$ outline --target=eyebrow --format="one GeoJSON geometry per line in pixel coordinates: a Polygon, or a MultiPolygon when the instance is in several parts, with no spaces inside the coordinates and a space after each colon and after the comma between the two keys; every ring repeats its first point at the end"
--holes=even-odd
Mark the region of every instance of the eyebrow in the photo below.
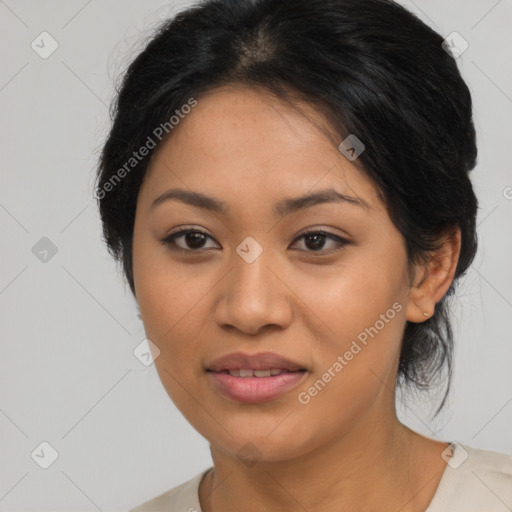
{"type": "MultiPolygon", "coordinates": [[[[333,189],[326,189],[294,198],[289,198],[279,201],[274,205],[273,210],[274,214],[280,216],[284,216],[297,211],[317,205],[327,203],[344,203],[360,207],[369,210],[373,209],[367,202],[358,197],[354,197],[340,193],[333,189]]],[[[229,211],[228,205],[224,202],[204,194],[183,189],[176,188],[166,191],[154,200],[150,208],[152,209],[165,202],[172,200],[176,200],[194,207],[222,214],[227,215],[229,211]]]]}

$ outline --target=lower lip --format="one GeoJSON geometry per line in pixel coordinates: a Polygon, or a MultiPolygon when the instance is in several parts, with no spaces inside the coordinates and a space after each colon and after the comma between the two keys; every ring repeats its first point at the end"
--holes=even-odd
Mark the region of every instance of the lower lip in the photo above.
{"type": "Polygon", "coordinates": [[[304,378],[307,373],[306,371],[289,372],[274,376],[266,377],[236,377],[226,373],[213,372],[209,371],[208,373],[218,391],[229,398],[242,403],[254,404],[272,400],[286,393],[299,384],[304,378]]]}

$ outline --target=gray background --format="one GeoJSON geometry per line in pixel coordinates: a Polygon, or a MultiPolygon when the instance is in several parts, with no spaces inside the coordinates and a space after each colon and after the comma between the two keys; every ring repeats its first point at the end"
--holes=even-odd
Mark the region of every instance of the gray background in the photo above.
{"type": "MultiPolygon", "coordinates": [[[[188,4],[159,1],[26,1],[0,0],[1,68],[0,72],[1,152],[0,224],[1,229],[0,322],[1,336],[0,375],[0,506],[1,511],[54,511],[125,510],[196,475],[211,464],[208,443],[192,429],[170,401],[153,366],[145,367],[132,352],[145,336],[132,296],[102,243],[99,218],[92,195],[97,155],[109,127],[108,109],[115,80],[138,51],[157,22],[188,4]],[[54,447],[59,457],[48,469],[42,469],[30,455],[44,440],[54,447]],[[45,60],[30,45],[45,30],[58,42],[58,49],[45,60]],[[58,250],[43,263],[32,250],[46,236],[58,250]]],[[[512,0],[478,0],[466,1],[420,0],[403,3],[444,36],[456,30],[469,42],[469,48],[457,61],[473,95],[479,143],[479,163],[472,177],[480,205],[478,232],[481,245],[475,261],[459,288],[453,309],[457,349],[453,391],[447,408],[435,421],[428,421],[430,409],[424,399],[400,408],[402,421],[430,437],[466,443],[474,447],[512,453],[512,388],[510,319],[512,315],[512,175],[511,171],[512,59],[512,0]]],[[[40,451],[40,461],[50,453],[40,451]]]]}

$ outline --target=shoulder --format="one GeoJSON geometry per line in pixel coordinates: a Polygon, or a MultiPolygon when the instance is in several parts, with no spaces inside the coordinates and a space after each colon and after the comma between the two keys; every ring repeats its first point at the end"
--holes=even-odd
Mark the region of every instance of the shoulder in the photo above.
{"type": "Polygon", "coordinates": [[[455,512],[480,512],[484,510],[488,512],[503,512],[512,510],[512,456],[507,454],[492,451],[473,448],[464,444],[452,443],[452,451],[446,454],[447,465],[444,472],[436,493],[426,512],[442,512],[446,511],[455,512]]]}
{"type": "Polygon", "coordinates": [[[179,510],[185,512],[201,512],[198,492],[200,483],[203,478],[212,468],[208,468],[197,475],[188,481],[171,489],[160,495],[133,508],[128,512],[167,512],[173,510],[179,510]]]}

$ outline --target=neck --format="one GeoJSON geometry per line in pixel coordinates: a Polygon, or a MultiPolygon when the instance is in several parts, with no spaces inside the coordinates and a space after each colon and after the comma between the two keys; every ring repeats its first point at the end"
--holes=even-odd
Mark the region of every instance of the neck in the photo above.
{"type": "Polygon", "coordinates": [[[333,435],[333,441],[323,444],[316,449],[290,460],[278,461],[259,460],[251,467],[212,446],[211,451],[215,469],[204,478],[199,494],[202,512],[232,511],[247,510],[250,503],[250,511],[294,511],[303,509],[309,512],[340,509],[352,510],[381,511],[384,503],[386,508],[409,512],[424,511],[432,499],[446,465],[440,455],[447,445],[421,436],[401,424],[395,416],[387,419],[376,413],[370,418],[363,419],[346,434],[339,436],[333,435]]]}

